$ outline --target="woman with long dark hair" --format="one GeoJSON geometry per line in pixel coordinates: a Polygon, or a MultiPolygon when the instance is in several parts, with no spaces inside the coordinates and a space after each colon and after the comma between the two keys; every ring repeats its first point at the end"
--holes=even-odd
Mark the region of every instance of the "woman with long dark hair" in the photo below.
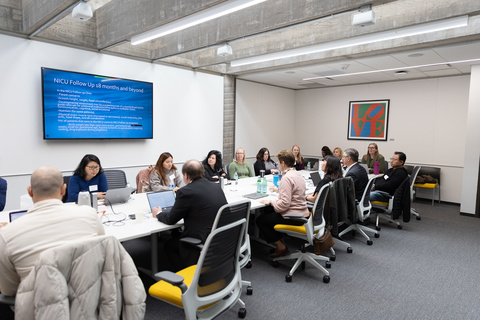
{"type": "Polygon", "coordinates": [[[323,178],[316,187],[315,192],[311,195],[307,195],[306,199],[311,202],[315,202],[318,193],[323,186],[338,179],[343,177],[342,167],[339,159],[333,156],[326,156],[325,160],[323,161],[321,169],[325,173],[323,178]]]}
{"type": "Polygon", "coordinates": [[[176,167],[173,163],[173,158],[172,154],[168,152],[165,152],[160,155],[154,168],[151,172],[149,179],[149,185],[150,191],[157,191],[172,190],[177,191],[180,187],[182,182],[182,178],[176,167]]]}
{"type": "Polygon", "coordinates": [[[99,199],[105,198],[105,194],[108,189],[108,183],[99,159],[98,157],[92,154],[88,154],[84,156],[71,177],[70,176],[68,187],[68,197],[67,202],[77,202],[79,192],[83,191],[96,192],[99,199]]]}
{"type": "Polygon", "coordinates": [[[220,151],[216,150],[211,150],[207,155],[207,156],[202,163],[204,167],[205,171],[205,177],[210,181],[214,182],[219,181],[220,177],[226,177],[226,173],[223,169],[222,158],[220,151]]]}
{"type": "Polygon", "coordinates": [[[264,170],[265,174],[270,174],[275,173],[279,171],[275,162],[271,159],[269,150],[265,147],[260,149],[256,157],[257,160],[254,164],[254,171],[256,176],[260,175],[260,170],[264,170]]]}

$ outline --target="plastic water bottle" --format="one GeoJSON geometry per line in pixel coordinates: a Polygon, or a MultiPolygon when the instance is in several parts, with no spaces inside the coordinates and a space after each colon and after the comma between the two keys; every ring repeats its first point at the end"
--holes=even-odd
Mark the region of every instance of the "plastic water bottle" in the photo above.
{"type": "Polygon", "coordinates": [[[374,164],[374,174],[377,175],[379,174],[379,161],[375,161],[374,164]]]}
{"type": "Polygon", "coordinates": [[[278,188],[279,182],[279,177],[278,172],[275,172],[273,178],[273,182],[274,186],[278,188]]]}
{"type": "Polygon", "coordinates": [[[263,179],[263,181],[261,187],[261,189],[262,193],[266,194],[267,192],[267,180],[265,176],[263,179]]]}
{"type": "Polygon", "coordinates": [[[262,193],[262,181],[260,175],[257,180],[257,193],[262,193]]]}
{"type": "Polygon", "coordinates": [[[224,176],[220,177],[220,184],[222,191],[224,188],[225,182],[224,181],[224,177],[222,177],[224,176]]]}
{"type": "Polygon", "coordinates": [[[307,164],[307,170],[310,171],[311,169],[311,165],[309,161],[307,164]]]}
{"type": "Polygon", "coordinates": [[[238,175],[236,171],[235,171],[234,175],[235,185],[238,185],[238,175]]]}

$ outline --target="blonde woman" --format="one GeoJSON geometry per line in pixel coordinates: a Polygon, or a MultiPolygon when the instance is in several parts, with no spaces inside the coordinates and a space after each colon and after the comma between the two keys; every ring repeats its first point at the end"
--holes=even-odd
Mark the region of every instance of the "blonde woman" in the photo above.
{"type": "Polygon", "coordinates": [[[373,173],[374,171],[374,164],[377,160],[379,163],[379,172],[384,174],[385,170],[385,161],[384,156],[379,153],[378,151],[378,147],[376,143],[370,143],[368,147],[367,154],[365,154],[362,158],[361,163],[363,164],[367,164],[368,166],[369,173],[373,173]]]}
{"type": "Polygon", "coordinates": [[[342,163],[343,153],[343,152],[341,148],[340,147],[336,147],[333,151],[333,156],[337,157],[342,163]]]}
{"type": "Polygon", "coordinates": [[[302,156],[300,151],[300,147],[298,145],[294,145],[292,148],[292,152],[293,152],[295,158],[295,162],[294,166],[296,170],[303,170],[304,168],[304,160],[302,156]]]}
{"type": "Polygon", "coordinates": [[[245,152],[244,148],[239,147],[236,151],[235,156],[235,160],[230,164],[228,169],[229,179],[233,181],[235,172],[237,172],[238,178],[242,178],[253,177],[254,173],[250,164],[246,162],[246,159],[245,152]]]}

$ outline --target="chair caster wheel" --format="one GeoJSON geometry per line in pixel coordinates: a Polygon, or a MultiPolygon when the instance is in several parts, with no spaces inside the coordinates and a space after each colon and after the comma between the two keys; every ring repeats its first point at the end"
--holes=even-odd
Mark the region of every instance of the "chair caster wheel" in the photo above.
{"type": "Polygon", "coordinates": [[[421,217],[420,216],[416,216],[416,220],[421,220],[421,217]]]}
{"type": "Polygon", "coordinates": [[[335,261],[336,260],[336,256],[334,255],[333,254],[330,258],[331,261],[335,261]]]}
{"type": "Polygon", "coordinates": [[[252,295],[253,293],[253,287],[252,286],[248,286],[247,289],[246,294],[248,295],[252,295]]]}
{"type": "Polygon", "coordinates": [[[378,233],[376,233],[374,234],[375,238],[379,238],[380,236],[380,234],[378,233]]]}
{"type": "Polygon", "coordinates": [[[326,274],[323,278],[324,283],[329,283],[330,281],[330,277],[327,275],[326,274]]]}
{"type": "Polygon", "coordinates": [[[240,308],[242,309],[239,309],[238,313],[238,317],[240,318],[244,318],[246,317],[246,313],[247,313],[245,308],[240,308]]]}
{"type": "Polygon", "coordinates": [[[367,245],[372,245],[373,243],[373,241],[372,240],[368,240],[367,243],[367,245]]]}
{"type": "Polygon", "coordinates": [[[278,268],[279,265],[278,261],[272,261],[272,265],[274,268],[278,268]]]}
{"type": "Polygon", "coordinates": [[[250,261],[244,266],[248,269],[252,268],[252,262],[250,261]]]}
{"type": "Polygon", "coordinates": [[[288,274],[288,275],[285,276],[285,281],[289,283],[292,282],[292,276],[288,274]]]}
{"type": "Polygon", "coordinates": [[[347,249],[347,253],[352,253],[353,251],[352,247],[348,247],[347,249]]]}
{"type": "Polygon", "coordinates": [[[327,268],[331,268],[331,264],[328,260],[325,264],[326,269],[327,268]]]}
{"type": "Polygon", "coordinates": [[[402,225],[398,225],[397,228],[398,229],[400,230],[404,227],[402,225]]]}

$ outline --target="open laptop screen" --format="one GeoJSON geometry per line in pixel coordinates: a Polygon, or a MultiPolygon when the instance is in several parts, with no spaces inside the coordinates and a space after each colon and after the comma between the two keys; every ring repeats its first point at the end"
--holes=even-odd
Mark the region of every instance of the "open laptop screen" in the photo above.
{"type": "Polygon", "coordinates": [[[173,190],[167,190],[165,191],[161,191],[157,192],[147,193],[147,197],[150,205],[150,209],[161,206],[160,207],[163,209],[168,208],[174,207],[173,206],[175,202],[175,195],[173,190]]]}
{"type": "Polygon", "coordinates": [[[9,215],[9,221],[12,222],[27,213],[27,210],[21,210],[23,211],[18,211],[10,212],[9,215]]]}

